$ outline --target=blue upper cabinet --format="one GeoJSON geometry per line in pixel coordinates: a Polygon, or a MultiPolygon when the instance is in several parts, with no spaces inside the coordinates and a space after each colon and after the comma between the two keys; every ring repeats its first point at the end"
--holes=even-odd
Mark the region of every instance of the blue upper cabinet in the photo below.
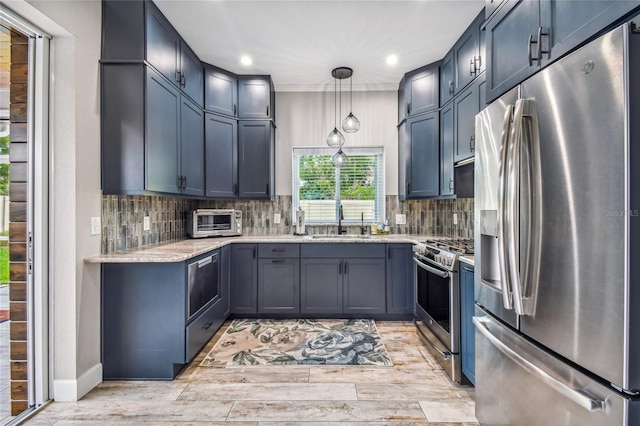
{"type": "Polygon", "coordinates": [[[480,27],[484,19],[484,10],[473,21],[454,46],[453,51],[455,67],[455,92],[457,93],[468,85],[471,81],[477,77],[481,70],[481,65],[484,59],[481,54],[480,49],[480,27]]]}
{"type": "Polygon", "coordinates": [[[409,117],[432,111],[439,108],[439,63],[434,63],[418,69],[406,74],[404,80],[405,80],[404,91],[404,104],[399,107],[404,109],[405,113],[405,117],[409,117]]]}
{"type": "Polygon", "coordinates": [[[273,83],[270,76],[266,75],[260,76],[238,76],[238,83],[239,100],[238,111],[238,118],[261,119],[275,119],[275,95],[273,83]]]}
{"type": "Polygon", "coordinates": [[[408,169],[406,172],[407,179],[406,183],[407,187],[406,198],[421,198],[439,196],[439,163],[440,159],[439,152],[439,112],[435,111],[418,117],[411,118],[407,121],[408,149],[410,153],[408,169]]]}
{"type": "Polygon", "coordinates": [[[102,44],[101,63],[146,63],[150,65],[195,102],[199,107],[203,106],[203,72],[202,63],[176,30],[152,1],[136,1],[102,0],[102,44]]]}
{"type": "Polygon", "coordinates": [[[201,107],[203,102],[203,69],[199,59],[155,5],[151,2],[145,2],[146,10],[146,60],[168,79],[180,88],[201,107]]]}
{"type": "Polygon", "coordinates": [[[488,101],[495,99],[510,88],[521,82],[534,72],[536,63],[532,58],[532,47],[528,42],[529,38],[536,34],[539,26],[539,3],[535,0],[513,0],[504,5],[489,23],[486,28],[487,48],[487,93],[488,101]]]}
{"type": "Polygon", "coordinates": [[[274,182],[275,170],[275,129],[271,120],[240,120],[238,126],[238,197],[249,199],[272,199],[275,193],[274,182]]]}
{"type": "Polygon", "coordinates": [[[220,114],[233,117],[237,116],[238,92],[238,85],[236,76],[228,72],[212,66],[208,64],[205,68],[205,109],[220,114]]]}
{"type": "Polygon", "coordinates": [[[473,81],[485,68],[485,39],[484,32],[481,28],[485,16],[484,10],[478,14],[474,20],[457,41],[442,61],[440,68],[440,104],[444,105],[453,97],[461,91],[473,81]]]}
{"type": "Polygon", "coordinates": [[[454,67],[454,51],[450,50],[442,61],[440,69],[440,99],[441,105],[445,105],[453,96],[455,92],[454,67]]]}
{"type": "Polygon", "coordinates": [[[638,1],[612,0],[575,1],[549,0],[506,0],[504,5],[495,12],[486,26],[487,56],[487,101],[492,101],[543,67],[585,42],[623,17],[628,13],[639,6],[638,1]]]}

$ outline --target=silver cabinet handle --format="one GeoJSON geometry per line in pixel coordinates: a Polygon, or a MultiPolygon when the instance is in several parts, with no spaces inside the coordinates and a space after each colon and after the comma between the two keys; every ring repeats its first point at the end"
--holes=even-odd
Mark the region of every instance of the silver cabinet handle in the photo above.
{"type": "Polygon", "coordinates": [[[531,49],[533,44],[537,44],[539,42],[534,40],[533,39],[533,35],[530,34],[528,39],[528,43],[527,47],[528,51],[528,60],[529,66],[532,66],[533,65],[533,61],[537,59],[531,55],[531,49]]]}
{"type": "Polygon", "coordinates": [[[209,256],[209,257],[202,259],[197,262],[198,268],[201,268],[212,263],[213,259],[213,256],[209,256]]]}
{"type": "Polygon", "coordinates": [[[453,95],[454,89],[454,85],[453,80],[450,80],[449,83],[449,95],[453,95]]]}
{"type": "Polygon", "coordinates": [[[546,384],[588,411],[593,412],[603,410],[605,401],[595,399],[575,389],[555,378],[516,352],[504,343],[490,331],[487,325],[491,320],[486,317],[473,317],[472,320],[477,330],[495,346],[500,351],[525,370],[535,375],[546,384]]]}
{"type": "Polygon", "coordinates": [[[266,115],[268,118],[269,114],[269,105],[266,105],[266,115]]]}
{"type": "Polygon", "coordinates": [[[470,137],[470,151],[473,152],[475,151],[475,137],[476,136],[472,135],[470,137]]]}
{"type": "Polygon", "coordinates": [[[544,30],[542,26],[540,26],[538,30],[537,39],[537,57],[538,63],[541,63],[542,58],[542,54],[546,54],[550,53],[549,50],[543,50],[542,45],[542,37],[545,36],[549,36],[549,32],[544,30]]]}
{"type": "Polygon", "coordinates": [[[449,190],[452,191],[454,190],[454,182],[453,178],[450,178],[449,185],[449,190]]]}

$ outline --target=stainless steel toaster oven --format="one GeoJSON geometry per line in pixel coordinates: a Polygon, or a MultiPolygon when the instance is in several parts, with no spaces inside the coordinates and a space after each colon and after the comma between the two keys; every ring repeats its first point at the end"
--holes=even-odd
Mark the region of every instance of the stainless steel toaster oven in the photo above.
{"type": "Polygon", "coordinates": [[[237,236],[242,235],[242,214],[241,210],[229,209],[198,209],[188,213],[186,224],[186,228],[187,236],[191,238],[200,238],[218,236],[237,236]]]}

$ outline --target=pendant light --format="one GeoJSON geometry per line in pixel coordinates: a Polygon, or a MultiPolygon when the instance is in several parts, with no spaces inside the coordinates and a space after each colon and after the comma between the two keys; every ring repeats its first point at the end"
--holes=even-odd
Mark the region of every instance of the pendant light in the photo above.
{"type": "MultiPolygon", "coordinates": [[[[334,78],[334,128],[328,136],[327,141],[328,146],[341,148],[344,145],[345,141],[344,137],[341,132],[337,128],[337,92],[336,87],[337,83],[334,78]]],[[[337,70],[333,70],[334,72],[337,70]]]]}
{"type": "Polygon", "coordinates": [[[345,132],[350,133],[354,133],[358,131],[360,127],[360,123],[359,121],[352,112],[352,74],[351,72],[350,81],[350,111],[348,116],[343,120],[342,124],[342,128],[345,132]]]}
{"type": "Polygon", "coordinates": [[[334,167],[339,168],[345,166],[349,163],[349,159],[347,155],[343,152],[341,148],[340,148],[337,153],[332,156],[332,162],[334,166],[334,167]]]}

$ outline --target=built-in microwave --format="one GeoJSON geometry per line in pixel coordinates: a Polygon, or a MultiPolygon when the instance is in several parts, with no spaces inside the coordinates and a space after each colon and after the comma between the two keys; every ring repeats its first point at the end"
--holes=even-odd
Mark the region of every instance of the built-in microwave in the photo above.
{"type": "Polygon", "coordinates": [[[193,238],[200,238],[216,236],[238,236],[242,234],[242,211],[233,209],[198,209],[188,213],[186,224],[186,232],[188,237],[193,238]]]}

